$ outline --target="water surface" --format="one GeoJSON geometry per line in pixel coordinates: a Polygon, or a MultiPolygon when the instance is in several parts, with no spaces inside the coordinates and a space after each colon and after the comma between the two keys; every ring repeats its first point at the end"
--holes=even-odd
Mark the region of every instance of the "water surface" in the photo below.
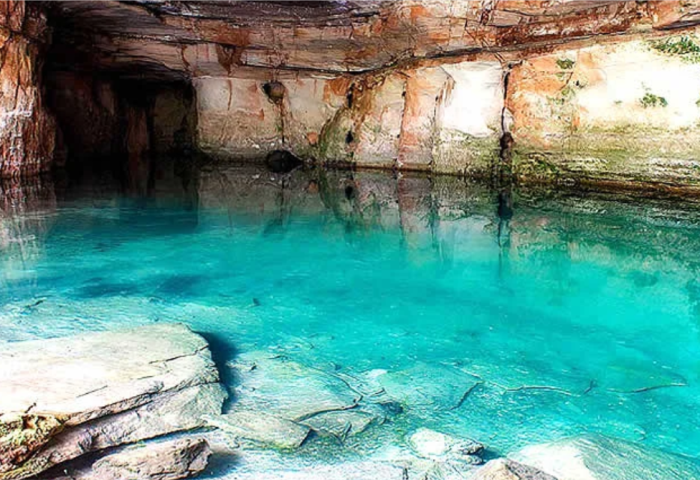
{"type": "Polygon", "coordinates": [[[427,402],[407,406],[400,419],[376,428],[386,432],[364,446],[376,449],[421,426],[485,442],[494,455],[507,453],[525,445],[588,432],[600,433],[691,456],[700,455],[700,370],[700,216],[695,203],[592,194],[500,193],[453,178],[401,177],[378,173],[314,171],[280,175],[249,167],[207,170],[185,180],[165,175],[145,199],[107,187],[57,189],[50,183],[7,187],[0,212],[0,342],[44,338],[160,322],[183,322],[210,338],[222,364],[251,351],[280,352],[307,367],[359,377],[388,373],[407,376],[427,402]],[[474,380],[479,384],[464,398],[460,398],[474,380]]]}

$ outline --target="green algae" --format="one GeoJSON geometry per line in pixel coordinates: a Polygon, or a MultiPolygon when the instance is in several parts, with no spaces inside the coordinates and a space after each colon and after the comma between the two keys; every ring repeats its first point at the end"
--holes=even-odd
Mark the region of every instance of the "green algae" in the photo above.
{"type": "Polygon", "coordinates": [[[664,97],[656,95],[648,91],[640,100],[640,104],[645,108],[668,107],[668,101],[664,97]]]}
{"type": "Polygon", "coordinates": [[[671,37],[664,40],[650,42],[651,48],[660,53],[665,55],[678,57],[687,62],[694,63],[700,63],[700,45],[698,45],[693,37],[685,35],[677,37],[671,37]]]}
{"type": "Polygon", "coordinates": [[[570,70],[574,67],[576,62],[573,60],[566,58],[556,59],[556,63],[559,68],[563,70],[570,70]]]}
{"type": "Polygon", "coordinates": [[[32,458],[34,454],[42,448],[52,438],[63,429],[66,418],[48,414],[21,414],[19,415],[6,415],[0,419],[0,480],[11,480],[29,477],[42,469],[47,461],[32,458]]]}

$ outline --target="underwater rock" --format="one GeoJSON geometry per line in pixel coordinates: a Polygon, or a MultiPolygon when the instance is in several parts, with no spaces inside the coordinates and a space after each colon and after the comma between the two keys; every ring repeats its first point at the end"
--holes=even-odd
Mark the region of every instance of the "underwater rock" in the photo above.
{"type": "Polygon", "coordinates": [[[23,479],[90,452],[175,432],[204,426],[202,416],[219,414],[226,394],[219,383],[219,376],[205,340],[182,325],[157,325],[122,331],[80,335],[75,337],[25,342],[9,345],[0,352],[0,382],[4,388],[0,400],[0,413],[3,423],[0,433],[0,451],[9,462],[3,462],[0,478],[23,479]],[[13,438],[18,416],[22,419],[22,450],[2,449],[2,442],[13,438]]]}
{"type": "Polygon", "coordinates": [[[337,377],[290,360],[283,356],[276,356],[267,352],[248,352],[240,355],[235,364],[231,365],[240,381],[235,391],[237,400],[236,408],[265,415],[274,415],[293,422],[302,422],[322,413],[348,410],[356,407],[363,396],[351,390],[347,384],[337,377]]]}
{"type": "Polygon", "coordinates": [[[69,469],[65,470],[66,476],[55,477],[50,480],[132,480],[136,478],[140,480],[175,480],[192,477],[202,472],[206,468],[212,452],[207,442],[203,438],[195,439],[186,438],[175,440],[128,447],[102,457],[90,465],[85,465],[75,470],[69,469]]]}
{"type": "Polygon", "coordinates": [[[555,442],[527,447],[511,456],[513,460],[538,469],[561,480],[682,480],[700,478],[700,465],[693,460],[654,449],[644,447],[628,442],[599,435],[589,435],[565,439],[555,442]]]}
{"type": "Polygon", "coordinates": [[[557,479],[533,467],[527,466],[511,460],[505,459],[497,459],[489,462],[472,477],[472,480],[557,480],[557,479]]]}
{"type": "Polygon", "coordinates": [[[459,459],[471,464],[480,464],[482,461],[480,456],[484,449],[483,445],[475,441],[468,439],[464,440],[458,439],[448,435],[425,428],[420,428],[408,438],[407,442],[410,447],[419,457],[431,459],[444,459],[449,458],[459,459]]]}
{"type": "Polygon", "coordinates": [[[232,436],[237,440],[249,441],[262,446],[288,450],[299,448],[307,438],[311,429],[277,416],[259,412],[241,411],[237,410],[224,415],[204,417],[207,424],[216,427],[232,436]]]}
{"type": "Polygon", "coordinates": [[[438,410],[448,410],[456,408],[461,405],[465,393],[480,383],[480,379],[444,365],[431,365],[423,363],[418,363],[409,369],[398,371],[392,371],[377,375],[376,379],[389,397],[411,408],[417,407],[438,410]]]}
{"type": "Polygon", "coordinates": [[[358,410],[348,410],[346,411],[336,411],[321,413],[304,421],[303,424],[311,428],[313,431],[322,436],[331,436],[343,442],[347,437],[359,434],[369,428],[378,417],[369,412],[358,410]]]}

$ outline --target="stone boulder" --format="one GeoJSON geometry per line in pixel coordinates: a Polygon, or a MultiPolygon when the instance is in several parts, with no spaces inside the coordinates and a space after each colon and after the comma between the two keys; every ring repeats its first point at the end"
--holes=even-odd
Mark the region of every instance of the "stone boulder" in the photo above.
{"type": "Polygon", "coordinates": [[[472,480],[557,480],[557,479],[533,467],[521,464],[512,460],[506,459],[498,459],[489,462],[472,477],[472,480]]]}
{"type": "Polygon", "coordinates": [[[527,447],[511,456],[513,460],[538,469],[561,480],[684,480],[700,478],[700,465],[693,460],[624,441],[597,435],[591,435],[565,439],[560,441],[527,447]]]}
{"type": "Polygon", "coordinates": [[[455,459],[471,464],[478,464],[482,463],[481,455],[484,450],[484,446],[478,442],[468,439],[463,440],[432,430],[425,428],[421,428],[408,437],[407,442],[412,451],[419,457],[434,460],[442,460],[455,459]]]}
{"type": "Polygon", "coordinates": [[[50,477],[50,480],[132,480],[137,478],[141,480],[175,480],[192,477],[204,471],[212,452],[207,442],[203,439],[195,439],[186,438],[171,441],[126,447],[116,452],[105,455],[88,465],[84,465],[75,469],[65,469],[65,476],[55,477],[50,477]]]}
{"type": "Polygon", "coordinates": [[[226,394],[219,382],[219,376],[206,341],[182,324],[149,326],[131,330],[80,335],[75,337],[17,343],[7,346],[0,354],[0,383],[3,387],[3,394],[0,398],[0,479],[23,479],[90,452],[204,426],[203,416],[220,414],[226,394]]]}

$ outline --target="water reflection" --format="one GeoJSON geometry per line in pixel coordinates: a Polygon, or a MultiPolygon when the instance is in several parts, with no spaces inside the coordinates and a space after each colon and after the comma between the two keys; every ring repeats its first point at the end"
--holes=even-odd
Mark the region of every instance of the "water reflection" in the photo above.
{"type": "Polygon", "coordinates": [[[44,239],[52,224],[52,215],[55,211],[57,205],[53,181],[49,178],[43,177],[36,177],[26,180],[15,179],[0,181],[0,281],[4,287],[8,280],[16,280],[15,275],[19,272],[25,272],[31,269],[32,264],[41,256],[44,239]]]}
{"type": "MultiPolygon", "coordinates": [[[[696,276],[700,238],[693,232],[700,224],[700,212],[697,198],[661,198],[627,194],[536,189],[500,189],[447,176],[395,175],[387,172],[310,169],[299,168],[288,174],[272,173],[263,166],[249,165],[209,166],[199,170],[168,165],[156,169],[149,189],[138,193],[125,188],[111,176],[92,176],[69,182],[40,178],[0,183],[0,249],[4,275],[19,271],[29,272],[28,264],[41,256],[44,239],[51,228],[56,210],[89,204],[98,209],[115,209],[114,222],[128,221],[130,225],[144,228],[144,234],[190,233],[202,222],[213,219],[204,212],[227,211],[232,234],[235,230],[234,216],[246,215],[246,225],[257,225],[262,236],[284,236],[292,218],[320,218],[343,229],[345,242],[374,231],[399,231],[411,261],[437,261],[448,267],[455,255],[469,255],[458,247],[464,239],[490,233],[499,250],[500,269],[513,269],[512,261],[528,257],[534,260],[554,249],[572,261],[618,262],[623,255],[625,268],[640,289],[653,283],[653,276],[644,272],[660,270],[685,271],[683,283],[694,305],[700,305],[696,276]],[[152,213],[166,208],[169,215],[160,222],[152,213]],[[6,262],[24,264],[22,269],[13,268],[6,262]]],[[[562,295],[567,287],[564,265],[541,265],[561,277],[562,295]]],[[[109,218],[84,218],[85,222],[109,223],[109,218]]],[[[108,249],[111,241],[106,238],[99,248],[108,249]]]]}
{"type": "Polygon", "coordinates": [[[649,437],[653,445],[695,455],[699,450],[698,419],[685,417],[697,405],[700,295],[697,279],[700,217],[696,201],[601,193],[494,188],[450,177],[398,176],[383,172],[300,169],[282,175],[251,165],[209,166],[196,171],[163,169],[145,192],[136,193],[107,178],[18,187],[5,197],[1,222],[4,287],[0,294],[0,340],[19,340],[163,321],[184,322],[244,352],[267,349],[315,369],[338,368],[352,375],[391,372],[405,379],[420,378],[422,388],[443,392],[446,372],[456,368],[482,377],[485,383],[458,409],[450,392],[444,412],[406,408],[411,427],[422,425],[488,440],[499,450],[588,429],[633,440],[649,437]],[[677,383],[685,387],[640,395],[636,391],[677,383]],[[549,391],[523,390],[523,386],[546,386],[549,391]]]}

